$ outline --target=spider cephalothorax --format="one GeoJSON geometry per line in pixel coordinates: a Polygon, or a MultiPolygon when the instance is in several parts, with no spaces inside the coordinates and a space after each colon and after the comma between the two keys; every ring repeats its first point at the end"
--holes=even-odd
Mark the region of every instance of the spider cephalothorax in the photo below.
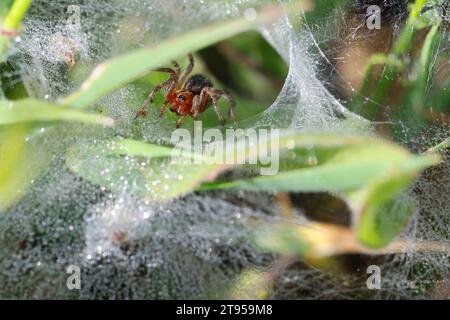
{"type": "Polygon", "coordinates": [[[138,111],[137,116],[144,116],[148,113],[146,110],[149,104],[153,99],[157,92],[167,86],[166,98],[160,111],[160,115],[163,115],[166,107],[170,104],[170,111],[174,112],[181,117],[177,123],[177,128],[181,125],[187,116],[197,119],[200,113],[206,110],[209,106],[213,105],[215,111],[222,125],[224,125],[225,121],[218,107],[218,100],[221,96],[230,103],[229,113],[236,127],[235,108],[235,103],[231,95],[225,90],[214,88],[211,81],[204,76],[199,74],[189,76],[194,66],[194,60],[192,55],[188,55],[189,59],[189,64],[185,71],[181,74],[181,69],[176,61],[171,61],[174,69],[165,67],[156,69],[154,71],[170,73],[169,79],[154,87],[141,109],[138,111]]]}

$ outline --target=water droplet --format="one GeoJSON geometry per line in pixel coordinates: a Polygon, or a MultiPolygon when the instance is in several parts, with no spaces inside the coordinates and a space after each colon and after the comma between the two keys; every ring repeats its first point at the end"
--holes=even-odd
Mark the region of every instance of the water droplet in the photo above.
{"type": "Polygon", "coordinates": [[[246,8],[244,12],[244,18],[249,21],[255,20],[257,15],[257,13],[255,9],[253,8],[246,8]]]}
{"type": "Polygon", "coordinates": [[[293,149],[294,149],[296,145],[294,140],[289,140],[286,145],[288,149],[292,150],[293,149]]]}

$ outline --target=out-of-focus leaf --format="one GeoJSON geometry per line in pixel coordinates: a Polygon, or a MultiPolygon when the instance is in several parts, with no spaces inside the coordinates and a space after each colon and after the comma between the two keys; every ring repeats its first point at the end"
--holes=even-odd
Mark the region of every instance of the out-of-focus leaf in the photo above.
{"type": "Polygon", "coordinates": [[[10,101],[4,100],[0,101],[0,125],[8,125],[22,123],[34,123],[62,121],[69,122],[80,122],[90,124],[98,124],[106,126],[112,126],[114,122],[112,119],[98,114],[75,110],[65,107],[55,105],[37,100],[29,99],[23,99],[25,100],[10,101]]]}
{"type": "Polygon", "coordinates": [[[201,189],[241,189],[257,191],[331,192],[339,192],[348,199],[354,215],[354,227],[359,240],[364,244],[370,247],[379,248],[387,245],[399,234],[411,215],[413,206],[409,201],[399,203],[396,197],[402,189],[406,188],[417,176],[423,169],[437,164],[440,160],[438,156],[432,155],[424,155],[414,156],[397,146],[380,141],[373,141],[367,140],[356,146],[346,146],[344,140],[341,147],[327,151],[311,144],[308,152],[312,152],[316,160],[314,166],[285,171],[273,176],[264,176],[229,182],[216,182],[203,184],[201,189]]]}
{"type": "Polygon", "coordinates": [[[255,233],[255,241],[261,247],[268,250],[279,253],[285,256],[301,256],[313,260],[341,254],[352,253],[360,253],[365,250],[357,241],[351,229],[344,227],[335,225],[312,222],[302,223],[304,224],[296,223],[281,222],[266,225],[259,227],[255,233]]]}
{"type": "Polygon", "coordinates": [[[25,194],[28,189],[33,182],[41,173],[43,168],[49,164],[51,154],[43,147],[43,142],[36,138],[25,140],[29,133],[29,127],[25,125],[13,125],[0,128],[0,211],[5,211],[25,194]]]}
{"type": "Polygon", "coordinates": [[[88,124],[97,124],[108,126],[113,125],[113,120],[104,116],[83,111],[75,110],[31,99],[12,101],[0,100],[0,212],[7,209],[23,196],[33,182],[41,173],[44,168],[50,164],[50,157],[51,153],[42,142],[39,137],[31,137],[33,129],[36,125],[44,125],[55,122],[80,122],[88,124]]]}
{"type": "MultiPolygon", "coordinates": [[[[210,159],[206,155],[180,151],[172,153],[172,149],[155,145],[127,139],[105,140],[98,139],[96,143],[82,142],[72,147],[68,152],[67,161],[70,168],[82,177],[106,188],[118,191],[130,190],[140,197],[163,201],[194,191],[203,182],[213,180],[219,173],[236,165],[240,160],[244,160],[253,155],[261,148],[254,148],[247,144],[240,148],[238,142],[231,151],[234,155],[234,164],[195,161],[203,156],[203,160],[210,159]],[[235,150],[242,150],[242,154],[235,150]]],[[[316,146],[320,150],[338,148],[343,145],[351,146],[370,141],[366,138],[350,136],[343,137],[320,135],[300,135],[295,132],[289,132],[282,135],[278,142],[280,149],[286,149],[295,147],[306,149],[316,146]]],[[[266,145],[268,141],[260,140],[261,145],[266,145]]],[[[319,152],[318,156],[326,155],[325,151],[319,152]]]]}
{"type": "Polygon", "coordinates": [[[76,173],[85,179],[111,190],[118,192],[126,190],[139,197],[156,201],[166,201],[190,192],[203,181],[215,177],[220,166],[203,164],[194,165],[191,161],[197,157],[196,154],[179,152],[175,153],[173,149],[131,140],[109,140],[107,141],[100,141],[95,144],[89,143],[80,143],[69,149],[66,159],[68,166],[76,173]]]}
{"type": "Polygon", "coordinates": [[[13,126],[6,129],[0,129],[0,207],[0,211],[4,210],[19,197],[22,192],[23,183],[26,179],[25,173],[26,161],[24,149],[25,140],[24,135],[26,131],[23,127],[17,127],[13,126]]]}
{"type": "Polygon", "coordinates": [[[269,295],[270,282],[265,272],[254,270],[244,270],[236,281],[233,286],[230,290],[230,295],[231,299],[238,300],[260,300],[267,299],[269,295]]]}
{"type": "MultiPolygon", "coordinates": [[[[411,198],[406,195],[402,195],[394,199],[396,189],[385,199],[379,199],[374,192],[380,191],[376,189],[372,191],[372,198],[367,200],[364,208],[359,208],[357,216],[359,220],[355,227],[355,231],[359,240],[365,245],[371,248],[383,248],[390,244],[394,238],[398,236],[404,228],[415,208],[414,203],[411,198]]],[[[385,185],[398,183],[396,181],[390,181],[383,184],[385,185]]],[[[380,183],[380,188],[383,186],[380,183]]]]}
{"type": "MultiPolygon", "coordinates": [[[[221,163],[193,163],[190,152],[174,158],[171,149],[130,140],[121,140],[104,142],[100,145],[79,145],[70,150],[67,160],[70,168],[82,177],[107,188],[118,191],[128,190],[143,198],[164,201],[196,190],[227,189],[240,189],[260,191],[327,191],[338,192],[348,198],[355,215],[354,223],[358,237],[366,246],[377,247],[384,246],[396,236],[410,216],[411,210],[403,210],[397,214],[386,210],[400,191],[411,183],[421,170],[439,162],[439,157],[433,154],[414,156],[406,150],[389,142],[367,137],[339,135],[330,136],[321,134],[309,135],[288,132],[282,134],[274,145],[289,152],[280,154],[284,157],[291,152],[297,152],[297,159],[290,160],[293,168],[283,167],[279,174],[272,176],[264,176],[229,182],[207,182],[198,187],[200,183],[214,179],[219,173],[237,165],[221,163]]],[[[245,149],[231,149],[243,161],[258,153],[259,148],[244,145],[245,149]]],[[[259,142],[272,145],[274,141],[269,140],[259,142]]]]}
{"type": "Polygon", "coordinates": [[[356,192],[350,194],[350,203],[354,211],[355,217],[354,226],[358,239],[367,246],[374,248],[382,248],[389,244],[401,231],[406,224],[414,209],[414,204],[408,196],[404,195],[398,196],[402,190],[408,186],[416,177],[420,171],[439,162],[438,156],[430,156],[418,156],[395,166],[385,172],[378,177],[367,186],[356,192]]]}
{"type": "Polygon", "coordinates": [[[419,164],[415,172],[436,162],[436,158],[432,157],[413,156],[400,147],[380,141],[365,138],[361,138],[358,145],[348,144],[350,136],[343,136],[339,147],[334,146],[332,141],[340,138],[334,135],[334,139],[330,139],[328,147],[318,144],[320,137],[311,137],[310,142],[303,145],[294,142],[295,149],[306,149],[305,153],[310,155],[304,160],[311,165],[297,169],[284,171],[274,176],[264,176],[229,182],[216,182],[202,185],[202,189],[243,189],[257,191],[294,191],[298,192],[305,191],[340,191],[344,192],[356,190],[365,186],[381,175],[393,168],[399,168],[406,166],[419,164]]]}
{"type": "Polygon", "coordinates": [[[285,255],[294,255],[304,256],[311,248],[313,244],[309,243],[303,236],[301,232],[300,226],[294,224],[282,223],[272,223],[257,229],[255,233],[255,240],[257,245],[265,249],[285,255]]]}

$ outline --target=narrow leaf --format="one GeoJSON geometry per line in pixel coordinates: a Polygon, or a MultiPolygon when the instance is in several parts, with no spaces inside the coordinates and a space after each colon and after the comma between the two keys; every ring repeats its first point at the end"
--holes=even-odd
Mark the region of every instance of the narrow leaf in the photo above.
{"type": "Polygon", "coordinates": [[[72,122],[78,122],[90,124],[97,124],[107,126],[113,126],[113,119],[93,113],[70,109],[70,108],[54,105],[52,104],[31,99],[23,99],[25,100],[12,101],[0,100],[0,125],[8,125],[21,123],[42,122],[55,122],[59,121],[72,122]]]}

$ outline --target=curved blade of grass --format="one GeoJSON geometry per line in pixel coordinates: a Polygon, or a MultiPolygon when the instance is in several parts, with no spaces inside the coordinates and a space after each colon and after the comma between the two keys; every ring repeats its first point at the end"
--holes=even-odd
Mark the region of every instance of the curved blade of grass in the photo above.
{"type": "MultiPolygon", "coordinates": [[[[431,77],[432,62],[435,56],[436,50],[439,48],[436,46],[439,35],[439,30],[440,24],[434,24],[431,28],[427,35],[422,48],[419,60],[418,60],[416,68],[416,78],[413,92],[410,98],[412,107],[413,115],[414,113],[419,120],[423,114],[423,109],[426,105],[426,100],[427,86],[431,77]]],[[[410,112],[406,111],[410,117],[410,112]]]]}
{"type": "Polygon", "coordinates": [[[215,177],[214,173],[218,165],[193,165],[192,160],[198,157],[192,153],[174,152],[173,148],[156,145],[128,139],[118,139],[97,142],[96,144],[86,142],[77,144],[70,148],[66,156],[66,163],[72,171],[85,179],[115,192],[121,192],[125,190],[144,199],[156,201],[167,201],[190,192],[199,184],[206,179],[215,177]]]}
{"type": "Polygon", "coordinates": [[[428,153],[433,153],[437,152],[450,148],[450,138],[447,138],[447,139],[435,146],[431,148],[426,151],[428,153]]]}
{"type": "MultiPolygon", "coordinates": [[[[175,154],[174,149],[171,147],[167,147],[135,140],[129,139],[124,139],[115,141],[116,149],[115,149],[117,154],[135,156],[139,156],[148,158],[152,158],[169,157],[175,154]]],[[[195,153],[181,150],[176,153],[177,156],[184,157],[188,159],[200,159],[203,157],[195,153]]]]}
{"type": "Polygon", "coordinates": [[[355,190],[365,185],[379,173],[385,166],[382,164],[373,163],[369,166],[366,162],[358,165],[354,163],[346,164],[332,164],[319,166],[311,168],[305,168],[283,172],[275,176],[264,176],[243,180],[222,183],[218,182],[214,183],[206,183],[200,186],[199,190],[234,189],[238,189],[254,191],[273,191],[296,192],[325,192],[329,191],[333,192],[355,190]]]}
{"type": "MultiPolygon", "coordinates": [[[[300,134],[296,132],[283,132],[279,138],[278,145],[281,150],[302,151],[306,154],[314,156],[317,166],[313,166],[303,161],[292,161],[287,159],[296,171],[282,172],[278,177],[261,177],[255,179],[267,179],[267,188],[285,190],[295,188],[299,190],[352,190],[365,185],[396,160],[402,161],[410,156],[405,150],[388,142],[381,142],[373,138],[357,136],[347,136],[316,134],[300,134]],[[274,188],[277,178],[280,183],[274,188]],[[307,177],[300,181],[299,177],[307,177]]],[[[150,172],[151,174],[139,179],[151,183],[155,181],[164,181],[168,189],[160,199],[169,199],[193,191],[201,182],[210,181],[215,178],[217,174],[236,165],[237,161],[233,164],[219,163],[205,164],[205,162],[194,163],[188,160],[196,159],[204,155],[194,155],[190,152],[180,153],[175,153],[177,157],[172,157],[173,149],[131,140],[126,139],[106,142],[96,146],[85,145],[73,147],[69,157],[69,166],[79,175],[97,184],[110,187],[112,182],[115,187],[119,184],[113,179],[142,176],[150,172]],[[137,163],[145,163],[143,168],[135,168],[141,173],[129,175],[129,169],[137,163]],[[175,179],[163,179],[169,169],[172,173],[176,173],[175,179]],[[126,163],[130,157],[141,159],[132,165],[126,163]],[[107,167],[109,176],[106,180],[104,175],[100,176],[99,172],[104,172],[107,167]],[[162,158],[148,166],[146,159],[155,159],[162,158]],[[124,168],[123,172],[118,173],[118,168],[124,168]],[[178,176],[184,177],[178,181],[178,176]],[[170,158],[177,159],[171,162],[170,158]],[[95,167],[91,162],[95,162],[95,167]]],[[[232,151],[237,157],[247,159],[260,149],[244,145],[243,154],[232,151]]],[[[204,184],[197,189],[204,190],[218,188],[232,187],[234,183],[226,184],[217,182],[204,184]]],[[[145,192],[139,192],[140,196],[145,196],[145,192]]],[[[250,188],[248,182],[245,188],[250,188]]],[[[259,184],[256,188],[262,188],[259,184]]]]}
{"type": "MultiPolygon", "coordinates": [[[[261,24],[276,20],[284,12],[282,6],[269,6],[260,11],[256,19],[250,20],[243,18],[239,18],[194,30],[185,33],[179,36],[169,39],[153,47],[140,49],[103,63],[98,66],[84,83],[79,90],[63,100],[63,104],[69,105],[76,108],[85,108],[90,105],[103,96],[139,78],[152,69],[168,63],[172,59],[182,56],[238,34],[247,31],[254,29],[261,24]]],[[[298,1],[295,6],[299,11],[299,6],[304,2],[298,1]]]]}
{"type": "MultiPolygon", "coordinates": [[[[233,166],[222,164],[200,164],[196,165],[189,161],[176,161],[168,155],[173,153],[170,148],[155,146],[131,140],[124,140],[113,145],[108,144],[105,152],[92,152],[89,147],[83,146],[73,151],[67,158],[69,167],[84,178],[111,190],[120,192],[125,189],[145,199],[166,201],[196,190],[227,189],[241,189],[259,191],[309,191],[338,192],[347,196],[355,217],[354,222],[355,235],[366,247],[377,248],[386,246],[398,235],[411,215],[413,206],[409,201],[398,202],[397,196],[401,190],[408,186],[423,169],[439,162],[440,158],[434,154],[416,156],[412,155],[402,148],[391,143],[366,137],[349,136],[303,135],[293,132],[282,134],[279,140],[279,148],[301,151],[314,155],[317,163],[305,167],[303,162],[294,163],[300,167],[271,176],[265,176],[231,182],[214,182],[199,184],[214,179],[218,173],[233,166]],[[146,158],[152,158],[152,162],[142,161],[146,158]]],[[[248,148],[243,157],[250,156],[257,148],[248,148]]]]}
{"type": "MultiPolygon", "coordinates": [[[[66,158],[69,167],[80,176],[94,183],[113,190],[119,191],[123,190],[123,182],[128,180],[127,189],[130,185],[134,185],[132,192],[141,197],[165,201],[193,191],[203,182],[212,180],[221,172],[236,165],[221,163],[213,163],[207,164],[203,161],[194,161],[210,159],[202,154],[195,154],[189,151],[173,152],[175,149],[128,139],[97,141],[97,144],[86,142],[75,145],[70,149],[66,158]],[[152,185],[160,180],[162,191],[152,185]],[[168,174],[171,179],[165,179],[168,174]],[[152,160],[149,164],[148,160],[152,160]]],[[[296,132],[285,132],[279,139],[279,148],[284,149],[294,148],[308,150],[314,147],[318,150],[324,150],[328,151],[345,146],[349,148],[360,144],[372,145],[374,140],[366,137],[352,136],[333,136],[321,134],[309,135],[300,135],[296,132]]],[[[238,159],[249,157],[259,149],[246,145],[244,149],[244,155],[232,150],[236,157],[236,164],[238,159]]],[[[319,159],[322,155],[321,151],[316,154],[319,159]]]]}
{"type": "Polygon", "coordinates": [[[154,144],[151,144],[140,141],[129,139],[122,139],[124,140],[119,140],[114,143],[117,148],[115,148],[117,154],[127,155],[134,156],[140,156],[149,158],[166,157],[170,156],[173,149],[169,147],[166,147],[154,144]]]}
{"type": "Polygon", "coordinates": [[[21,123],[42,122],[53,122],[57,121],[74,122],[78,122],[90,124],[97,124],[107,126],[112,126],[114,123],[112,119],[98,114],[75,110],[65,107],[59,106],[44,102],[31,99],[23,99],[25,100],[9,101],[4,100],[0,101],[0,125],[8,125],[21,123]]]}
{"type": "Polygon", "coordinates": [[[206,183],[200,186],[198,190],[239,189],[257,191],[316,192],[340,192],[356,190],[365,186],[378,177],[385,171],[394,165],[409,165],[408,160],[413,164],[417,162],[423,166],[418,168],[419,169],[428,167],[437,163],[436,157],[430,157],[426,158],[420,157],[408,159],[403,158],[393,159],[387,162],[379,161],[376,157],[374,160],[362,161],[358,156],[357,150],[354,152],[355,160],[346,162],[336,161],[330,162],[310,168],[304,168],[282,172],[274,176],[264,176],[229,182],[220,182],[206,183]],[[423,160],[426,164],[421,164],[423,160]]]}
{"type": "Polygon", "coordinates": [[[348,195],[348,200],[354,215],[354,224],[355,232],[359,240],[365,245],[372,248],[380,248],[387,245],[399,234],[411,215],[413,206],[410,201],[399,201],[396,196],[412,182],[423,169],[439,163],[440,159],[437,155],[431,154],[415,156],[405,152],[401,152],[401,148],[379,142],[378,145],[370,144],[364,144],[357,147],[342,147],[331,151],[334,155],[325,157],[323,162],[314,167],[297,169],[279,173],[275,176],[265,176],[229,182],[204,183],[199,190],[224,189],[239,189],[257,191],[332,192],[338,192],[348,195]]]}

